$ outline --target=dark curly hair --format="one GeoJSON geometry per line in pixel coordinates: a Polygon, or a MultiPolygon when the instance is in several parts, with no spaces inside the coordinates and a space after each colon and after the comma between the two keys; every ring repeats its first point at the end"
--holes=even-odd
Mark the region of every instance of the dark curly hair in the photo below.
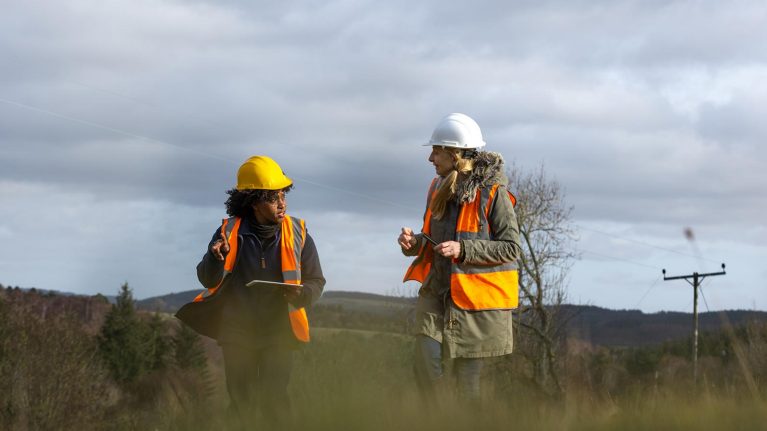
{"type": "Polygon", "coordinates": [[[229,196],[225,203],[227,214],[231,217],[249,218],[253,216],[253,212],[252,205],[261,202],[275,202],[278,198],[280,192],[286,194],[293,188],[293,184],[285,188],[277,190],[264,190],[260,189],[238,190],[235,188],[225,191],[229,196]]]}

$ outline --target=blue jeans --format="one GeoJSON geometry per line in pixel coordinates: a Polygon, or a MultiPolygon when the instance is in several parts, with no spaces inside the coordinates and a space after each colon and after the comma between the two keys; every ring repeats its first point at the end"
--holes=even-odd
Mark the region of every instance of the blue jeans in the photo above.
{"type": "MultiPolygon", "coordinates": [[[[451,359],[443,359],[442,344],[430,337],[419,334],[416,338],[416,354],[414,366],[417,384],[423,396],[428,399],[434,399],[437,387],[444,378],[445,363],[451,359]]],[[[480,397],[480,377],[483,364],[482,358],[456,358],[451,361],[453,375],[456,381],[459,396],[466,399],[477,401],[480,397]]]]}

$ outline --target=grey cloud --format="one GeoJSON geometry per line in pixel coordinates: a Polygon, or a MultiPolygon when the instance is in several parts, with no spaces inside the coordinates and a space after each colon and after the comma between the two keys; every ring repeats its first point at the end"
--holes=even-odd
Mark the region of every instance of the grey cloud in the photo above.
{"type": "MultiPolygon", "coordinates": [[[[765,92],[755,89],[746,94],[739,94],[738,97],[728,103],[722,104],[707,103],[701,107],[699,117],[695,124],[702,137],[718,143],[728,148],[736,148],[744,144],[753,147],[761,146],[767,139],[767,125],[764,120],[767,116],[767,105],[764,98],[765,92]]],[[[767,160],[767,155],[764,155],[763,162],[767,160]]],[[[767,78],[767,70],[763,76],[767,78]]]]}
{"type": "MultiPolygon", "coordinates": [[[[633,224],[724,226],[713,235],[749,241],[749,227],[763,226],[764,141],[764,98],[758,84],[763,77],[764,50],[753,40],[763,40],[765,6],[753,1],[724,6],[714,2],[543,2],[407,3],[403,1],[370,3],[167,2],[159,0],[118,6],[82,0],[64,3],[11,1],[0,20],[0,52],[9,65],[0,71],[0,182],[17,186],[52,186],[56,191],[87,195],[78,201],[110,202],[115,223],[141,223],[119,215],[141,202],[149,206],[180,206],[189,218],[202,211],[213,220],[223,213],[224,191],[233,185],[237,166],[251,154],[271,154],[297,182],[290,200],[291,209],[318,219],[317,233],[328,248],[343,254],[354,242],[333,237],[334,217],[360,219],[359,230],[373,231],[382,223],[395,232],[373,237],[358,258],[372,266],[377,242],[390,241],[401,223],[418,225],[423,209],[425,190],[433,174],[425,143],[438,119],[450,111],[465,112],[478,120],[490,149],[528,169],[544,161],[549,174],[564,185],[579,221],[611,221],[633,224]]],[[[114,255],[125,260],[138,245],[134,243],[114,255]]],[[[621,256],[648,259],[646,253],[625,250],[621,256]]],[[[35,209],[10,197],[2,204],[35,209]]],[[[333,272],[341,272],[344,258],[334,257],[333,272]]],[[[400,265],[399,259],[388,255],[386,265],[400,265]]],[[[180,249],[190,244],[177,238],[180,249]]]]}

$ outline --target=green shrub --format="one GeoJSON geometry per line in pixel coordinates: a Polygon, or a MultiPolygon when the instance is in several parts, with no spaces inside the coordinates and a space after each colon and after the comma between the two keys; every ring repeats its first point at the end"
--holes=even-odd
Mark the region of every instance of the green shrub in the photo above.
{"type": "Polygon", "coordinates": [[[110,386],[107,373],[98,357],[98,350],[95,342],[85,331],[80,323],[70,316],[58,316],[42,319],[18,303],[12,308],[0,302],[0,430],[22,430],[103,429],[104,411],[114,400],[114,389],[110,386]]]}

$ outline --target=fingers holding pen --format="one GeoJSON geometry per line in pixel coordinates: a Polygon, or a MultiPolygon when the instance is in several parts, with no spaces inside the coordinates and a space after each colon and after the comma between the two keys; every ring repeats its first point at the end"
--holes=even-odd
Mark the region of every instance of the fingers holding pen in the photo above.
{"type": "MultiPolygon", "coordinates": [[[[446,241],[439,244],[423,232],[422,234],[424,238],[434,245],[433,249],[435,253],[447,258],[452,258],[456,259],[460,257],[461,249],[461,244],[457,241],[446,241]]],[[[413,230],[407,227],[403,227],[398,238],[398,243],[403,250],[408,250],[417,244],[417,240],[413,230]]]]}
{"type": "Polygon", "coordinates": [[[411,228],[403,227],[400,234],[398,238],[398,243],[403,250],[408,250],[415,245],[417,241],[413,232],[411,228]]]}
{"type": "Polygon", "coordinates": [[[449,258],[459,258],[461,250],[460,242],[456,241],[446,241],[434,246],[433,248],[434,252],[444,257],[449,258]]]}

